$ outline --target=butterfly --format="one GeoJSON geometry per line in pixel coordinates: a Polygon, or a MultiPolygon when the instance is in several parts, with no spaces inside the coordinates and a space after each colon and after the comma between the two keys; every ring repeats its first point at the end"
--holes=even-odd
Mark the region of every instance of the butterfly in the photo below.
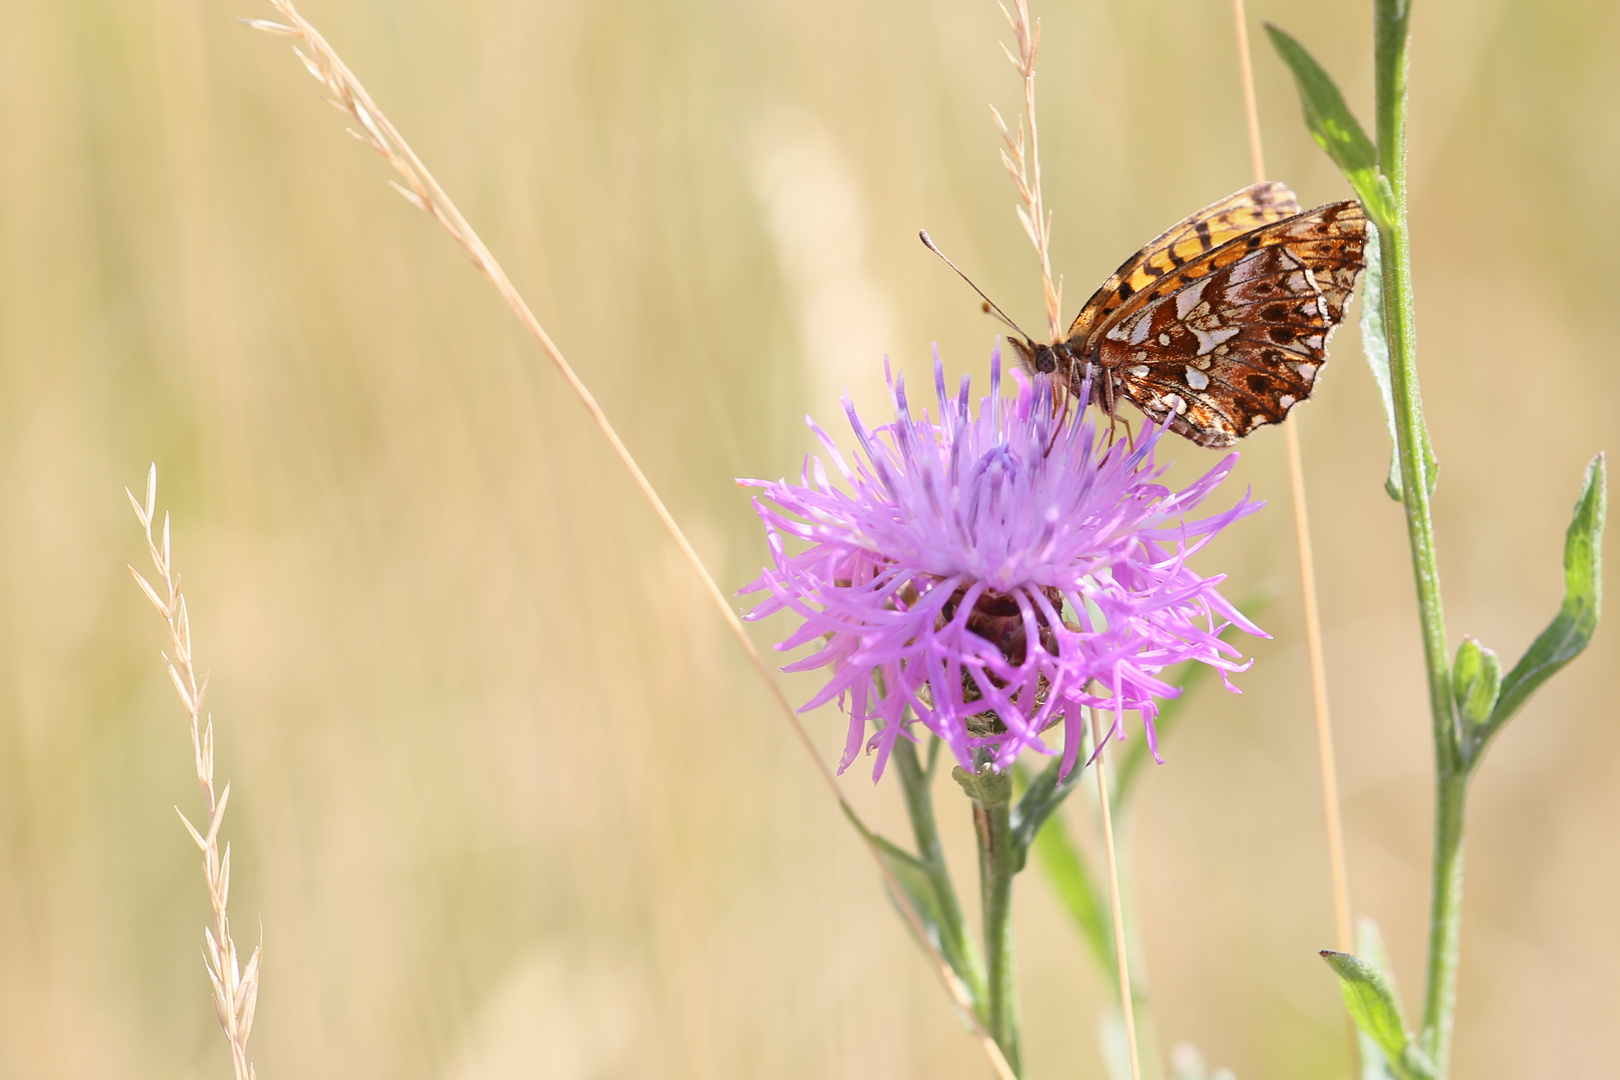
{"type": "Polygon", "coordinates": [[[1365,259],[1367,220],[1357,200],[1333,202],[1302,212],[1292,191],[1278,182],[1249,186],[1189,216],[1127,259],[1082,308],[1063,339],[1049,345],[1009,339],[1028,370],[1052,374],[1075,394],[1089,384],[1091,401],[1112,417],[1120,400],[1128,400],[1150,418],[1205,447],[1227,447],[1261,426],[1283,421],[1294,406],[1312,394],[1331,331],[1338,325],[1365,259]]]}

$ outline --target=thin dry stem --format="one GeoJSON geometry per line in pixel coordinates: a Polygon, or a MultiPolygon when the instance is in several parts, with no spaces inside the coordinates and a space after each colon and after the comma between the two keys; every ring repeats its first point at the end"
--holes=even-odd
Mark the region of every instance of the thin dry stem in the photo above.
{"type": "MultiPolygon", "coordinates": [[[[1317,739],[1338,949],[1346,953],[1355,950],[1346,858],[1334,750],[1311,535],[1307,507],[1305,478],[1296,420],[1284,425],[1292,498],[1317,739]]],[[[1244,5],[1244,0],[1232,0],[1252,165],[1256,183],[1265,181],[1266,176],[1244,5]]]]}
{"type": "Polygon", "coordinates": [[[244,970],[230,932],[227,911],[230,882],[230,845],[221,853],[218,840],[230,794],[229,783],[216,799],[214,780],[214,743],[212,721],[203,711],[208,679],[197,677],[187,605],[173,566],[169,517],[165,514],[160,541],[153,537],[157,475],[155,463],[149,471],[144,503],[126,490],[144,533],[158,583],[156,587],[131,565],[134,580],[168,625],[171,652],[163,654],[166,670],[189,717],[196,775],[203,794],[207,833],[200,832],[177,806],[176,813],[203,855],[204,873],[214,917],[213,925],[205,928],[204,960],[212,987],[216,1014],[229,1042],[236,1080],[254,1080],[255,1070],[246,1053],[256,1006],[262,943],[256,946],[244,970]]]}
{"type": "Polygon", "coordinates": [[[394,185],[412,204],[429,215],[458,243],[532,335],[587,411],[685,559],[812,761],[825,785],[866,841],[867,848],[896,903],[919,941],[925,943],[940,979],[962,1014],[972,1021],[977,1038],[1002,1080],[1017,1080],[992,1038],[978,1022],[970,995],[930,940],[921,920],[871,838],[838,787],[834,775],[822,759],[803,724],[745,630],[742,621],[593,396],[549,336],[495,258],[406,141],[372,100],[365,88],[310,22],[300,15],[291,0],[265,0],[284,21],[243,20],[256,29],[298,40],[294,50],[311,74],[327,89],[330,103],[355,121],[350,133],[385,159],[404,181],[394,185]]]}
{"type": "Polygon", "coordinates": [[[1107,778],[1106,747],[1096,710],[1091,708],[1090,715],[1093,741],[1095,745],[1095,768],[1098,787],[1110,898],[1112,922],[1123,1023],[1126,1031],[1132,1080],[1141,1080],[1141,1068],[1123,917],[1116,850],[1110,807],[1110,790],[1107,778]]]}
{"type": "Polygon", "coordinates": [[[1038,128],[1035,105],[1035,61],[1039,47],[1040,21],[1031,22],[1027,0],[1013,0],[1012,9],[997,1],[1014,34],[1017,51],[1003,46],[1003,50],[1023,80],[1024,112],[1015,135],[992,105],[991,113],[1004,142],[1001,159],[1018,192],[1020,204],[1016,209],[1020,221],[1037,254],[1041,271],[1045,309],[1050,339],[1057,340],[1061,331],[1061,282],[1054,284],[1050,263],[1051,214],[1045,207],[1042,194],[1038,128]]]}

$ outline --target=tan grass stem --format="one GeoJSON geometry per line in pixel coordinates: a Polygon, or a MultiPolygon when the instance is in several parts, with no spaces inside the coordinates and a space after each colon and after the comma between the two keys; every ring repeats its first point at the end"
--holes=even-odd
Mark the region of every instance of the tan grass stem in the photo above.
{"type": "Polygon", "coordinates": [[[581,378],[575,372],[494,257],[408,143],[371,99],[366,89],[311,23],[300,15],[291,0],[265,0],[285,22],[243,20],[256,29],[296,39],[302,46],[293,48],[312,75],[328,89],[330,103],[359,125],[349,132],[387,160],[404,182],[393,185],[414,205],[429,215],[456,241],[495,288],[577,396],[683,556],[816,767],[819,776],[862,837],[890,893],[919,942],[923,943],[948,994],[973,1024],[978,1040],[1003,1080],[1016,1080],[995,1042],[978,1021],[970,995],[938,950],[932,947],[921,920],[827,766],[771,670],[753,644],[735,610],[581,378]]]}
{"type": "Polygon", "coordinates": [[[997,0],[1002,12],[1013,31],[1017,47],[1016,52],[1003,44],[1003,50],[1023,80],[1024,112],[1015,135],[992,104],[990,111],[1004,142],[1001,159],[1019,194],[1020,202],[1016,209],[1020,221],[1037,254],[1041,271],[1045,311],[1050,339],[1056,341],[1061,331],[1061,280],[1054,284],[1050,263],[1051,213],[1045,207],[1042,192],[1038,129],[1035,102],[1035,62],[1039,47],[1040,21],[1031,22],[1027,0],[1015,0],[1011,9],[997,0]]]}
{"type": "MultiPolygon", "coordinates": [[[[1334,750],[1311,535],[1306,498],[1306,485],[1296,420],[1283,425],[1288,460],[1318,749],[1338,949],[1346,953],[1355,950],[1346,858],[1334,750]]],[[[1233,0],[1233,14],[1237,37],[1251,158],[1256,183],[1266,178],[1245,11],[1244,0],[1233,0]]]]}
{"type": "Polygon", "coordinates": [[[213,926],[205,928],[204,957],[213,991],[216,1014],[230,1044],[235,1080],[254,1080],[256,1073],[246,1051],[255,1012],[263,942],[257,946],[243,969],[227,918],[231,852],[228,842],[221,853],[218,837],[230,795],[229,782],[216,798],[214,779],[214,735],[211,717],[203,712],[208,678],[197,678],[187,606],[173,565],[169,516],[165,513],[160,542],[152,534],[158,473],[155,464],[149,470],[144,503],[126,490],[145,536],[158,587],[131,566],[132,577],[168,625],[172,653],[162,653],[166,669],[188,715],[197,778],[204,797],[206,833],[197,829],[177,806],[175,811],[203,855],[205,877],[214,917],[213,926]]]}
{"type": "Polygon", "coordinates": [[[1096,710],[1089,708],[1095,753],[1095,765],[1104,842],[1122,1016],[1126,1032],[1132,1080],[1141,1080],[1141,1068],[1121,898],[1115,840],[1111,817],[1110,788],[1107,780],[1106,749],[1096,710]]]}
{"type": "MultiPolygon", "coordinates": [[[[1021,203],[1017,208],[1019,219],[1036,251],[1040,263],[1047,320],[1050,340],[1057,341],[1061,333],[1061,283],[1054,285],[1049,261],[1051,212],[1046,209],[1042,193],[1035,91],[1035,64],[1040,38],[1040,20],[1031,22],[1027,0],[1014,0],[1012,8],[997,0],[1003,14],[1013,31],[1018,51],[1002,47],[1024,82],[1024,114],[1015,137],[993,105],[990,110],[1003,139],[1002,162],[1018,191],[1021,203]],[[1027,155],[1025,144],[1026,124],[1028,137],[1027,155]]],[[[1140,1059],[1133,1004],[1117,862],[1103,749],[1095,711],[1091,711],[1093,738],[1097,748],[1095,763],[1098,779],[1112,919],[1123,1020],[1126,1031],[1132,1080],[1141,1080],[1140,1059]]]]}

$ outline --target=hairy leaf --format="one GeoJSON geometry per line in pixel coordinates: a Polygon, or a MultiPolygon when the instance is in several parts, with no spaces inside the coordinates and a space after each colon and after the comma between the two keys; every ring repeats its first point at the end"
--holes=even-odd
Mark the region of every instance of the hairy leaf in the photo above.
{"type": "Polygon", "coordinates": [[[1294,75],[1308,129],[1317,143],[1335,162],[1349,181],[1374,222],[1387,228],[1396,220],[1389,186],[1379,172],[1377,150],[1349,109],[1333,80],[1296,39],[1273,24],[1267,23],[1265,27],[1278,53],[1294,75]]]}
{"type": "Polygon", "coordinates": [[[1379,967],[1352,954],[1323,950],[1320,954],[1339,977],[1342,994],[1349,1013],[1357,1028],[1372,1040],[1400,1080],[1430,1080],[1434,1075],[1433,1065],[1407,1032],[1392,988],[1379,967]]]}
{"type": "Polygon", "coordinates": [[[1107,900],[1100,894],[1083,854],[1073,843],[1060,816],[1052,816],[1036,834],[1033,845],[1035,855],[1064,908],[1074,920],[1101,970],[1111,981],[1117,972],[1113,946],[1111,916],[1107,900]]]}
{"type": "Polygon", "coordinates": [[[1601,604],[1601,546],[1606,514],[1606,457],[1600,453],[1591,461],[1567,531],[1564,555],[1565,594],[1560,610],[1504,679],[1493,710],[1472,748],[1474,754],[1550,677],[1585,650],[1598,624],[1601,604]]]}

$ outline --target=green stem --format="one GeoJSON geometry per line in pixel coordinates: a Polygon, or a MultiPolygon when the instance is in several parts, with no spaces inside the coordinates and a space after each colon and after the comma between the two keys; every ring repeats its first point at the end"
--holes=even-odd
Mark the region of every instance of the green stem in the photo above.
{"type": "Polygon", "coordinates": [[[1405,196],[1405,141],[1407,54],[1411,0],[1376,0],[1375,23],[1375,44],[1377,135],[1380,171],[1405,196]]]}
{"type": "Polygon", "coordinates": [[[1459,751],[1450,681],[1450,666],[1430,502],[1432,456],[1423,415],[1416,368],[1414,310],[1407,211],[1406,160],[1407,54],[1411,0],[1376,0],[1375,39],[1377,123],[1380,171],[1391,187],[1396,221],[1379,232],[1384,292],[1384,323],[1388,344],[1404,507],[1413,562],[1427,674],[1436,767],[1436,827],[1434,841],[1430,931],[1422,1040],[1442,1079],[1447,1075],[1455,1000],[1462,895],[1463,835],[1467,773],[1459,751]]]}
{"type": "Polygon", "coordinates": [[[1468,777],[1462,774],[1441,780],[1437,794],[1430,936],[1423,1028],[1419,1036],[1421,1045],[1435,1065],[1435,1076],[1442,1079],[1448,1075],[1456,996],[1461,924],[1460,916],[1464,874],[1464,821],[1468,777]]]}
{"type": "Polygon", "coordinates": [[[983,969],[965,929],[965,924],[940,841],[932,801],[931,782],[933,761],[925,770],[914,743],[902,738],[897,740],[891,758],[899,773],[920,861],[926,869],[937,897],[941,918],[941,951],[968,988],[975,1002],[983,1002],[985,993],[983,969]]]}
{"type": "Polygon", "coordinates": [[[1012,881],[1017,869],[1017,851],[1010,824],[1011,810],[1010,800],[987,806],[975,798],[973,805],[975,830],[978,842],[984,941],[987,971],[987,994],[983,1020],[987,1029],[1001,1048],[1014,1073],[1021,1073],[1018,1024],[1018,1002],[1011,905],[1012,881]]]}
{"type": "Polygon", "coordinates": [[[1428,440],[1417,377],[1412,314],[1412,294],[1404,189],[1396,188],[1398,222],[1391,229],[1379,229],[1385,293],[1385,325],[1391,356],[1391,385],[1395,408],[1397,441],[1401,467],[1404,506],[1415,577],[1439,775],[1444,778],[1458,769],[1445,623],[1431,509],[1428,440]]]}

